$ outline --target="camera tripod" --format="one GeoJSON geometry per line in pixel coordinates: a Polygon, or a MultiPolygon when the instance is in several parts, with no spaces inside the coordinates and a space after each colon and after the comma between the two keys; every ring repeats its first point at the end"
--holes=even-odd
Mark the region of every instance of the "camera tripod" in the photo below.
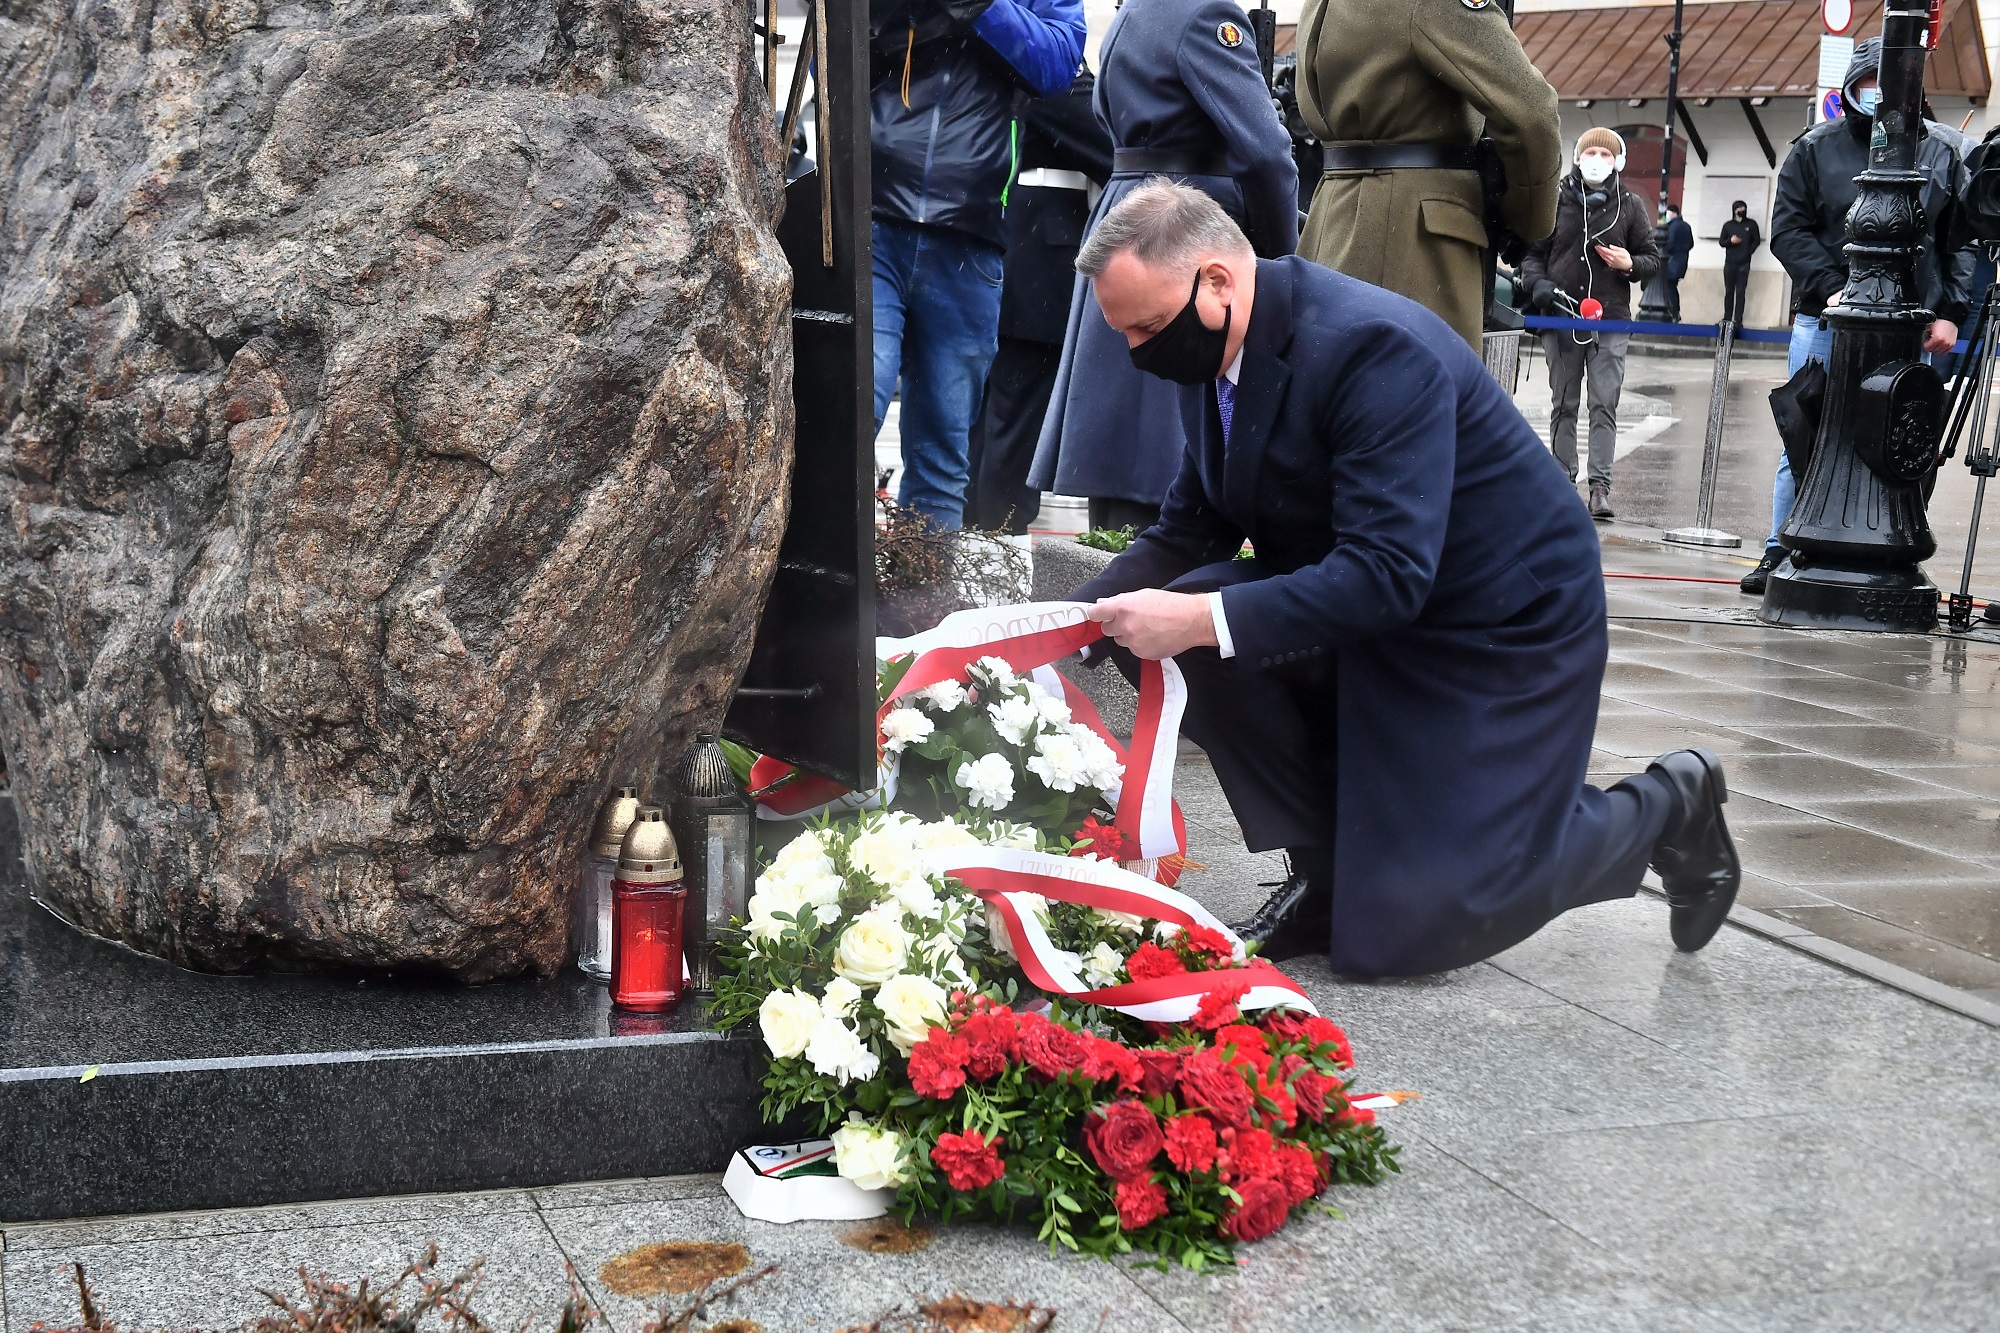
{"type": "MultiPolygon", "coordinates": [[[[1987,425],[2000,354],[2000,280],[1988,285],[1962,358],[1957,365],[1947,415],[1951,421],[1938,456],[1938,467],[1954,456],[1963,437],[1966,441],[1965,464],[1977,479],[1959,588],[1949,596],[1947,624],[1952,631],[1962,633],[1972,628],[1974,606],[1970,585],[1987,481],[2000,473],[2000,414],[1996,414],[1991,434],[1987,425]]],[[[2000,603],[1988,603],[1983,619],[1989,624],[2000,622],[2000,603]]],[[[2000,263],[2000,242],[1985,245],[1988,258],[2000,263]]]]}

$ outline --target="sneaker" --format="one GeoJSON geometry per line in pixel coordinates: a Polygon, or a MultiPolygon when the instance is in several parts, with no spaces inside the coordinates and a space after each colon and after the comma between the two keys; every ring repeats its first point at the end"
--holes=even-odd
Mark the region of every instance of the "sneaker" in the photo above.
{"type": "Polygon", "coordinates": [[[1594,481],[1590,486],[1588,508],[1592,519],[1601,522],[1607,522],[1616,517],[1608,502],[1609,484],[1594,481]]]}
{"type": "Polygon", "coordinates": [[[1765,591],[1769,575],[1786,557],[1787,553],[1783,547],[1767,546],[1758,564],[1739,581],[1739,588],[1743,593],[1761,596],[1765,591]]]}

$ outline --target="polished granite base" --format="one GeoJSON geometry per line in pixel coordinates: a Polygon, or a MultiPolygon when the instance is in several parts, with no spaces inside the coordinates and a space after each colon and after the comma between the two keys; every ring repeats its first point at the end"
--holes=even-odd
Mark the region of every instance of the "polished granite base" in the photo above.
{"type": "Polygon", "coordinates": [[[471,987],[390,977],[277,976],[223,977],[191,973],[78,933],[32,902],[25,887],[12,800],[0,794],[0,1222],[544,1184],[722,1169],[729,1152],[757,1135],[758,1045],[709,1032],[695,1005],[662,1019],[613,1012],[604,989],[571,970],[555,980],[471,987]]]}

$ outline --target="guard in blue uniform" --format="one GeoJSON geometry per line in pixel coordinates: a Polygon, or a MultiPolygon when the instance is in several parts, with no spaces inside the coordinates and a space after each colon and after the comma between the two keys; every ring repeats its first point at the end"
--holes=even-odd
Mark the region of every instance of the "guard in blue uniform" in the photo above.
{"type": "MultiPolygon", "coordinates": [[[[1292,254],[1298,237],[1297,178],[1291,142],[1265,85],[1244,12],[1233,0],[1126,0],[1105,37],[1099,55],[1095,110],[1114,141],[1114,173],[1093,215],[1093,223],[1151,176],[1165,176],[1205,191],[1239,223],[1261,256],[1292,254]]],[[[1092,526],[1145,528],[1156,517],[1186,444],[1175,387],[1133,370],[1122,338],[1107,327],[1086,281],[1074,284],[1061,365],[1029,479],[1032,487],[1092,499],[1092,526]]]]}
{"type": "Polygon", "coordinates": [[[1076,594],[1126,654],[1177,659],[1188,685],[1184,730],[1206,750],[1251,850],[1287,849],[1295,873],[1238,932],[1273,956],[1317,951],[1348,976],[1411,975],[1468,965],[1519,942],[1567,908],[1634,894],[1649,863],[1663,875],[1675,944],[1698,950],[1718,929],[1736,895],[1741,870],[1720,809],[1727,795],[1720,763],[1705,751],[1678,751],[1605,791],[1584,782],[1608,649],[1599,543],[1588,515],[1534,431],[1451,326],[1415,302],[1297,257],[1261,261],[1203,194],[1168,184],[1144,187],[1104,219],[1078,257],[1133,364],[1175,382],[1191,443],[1157,524],[1076,594]],[[1257,558],[1236,559],[1247,536],[1257,558]]]}

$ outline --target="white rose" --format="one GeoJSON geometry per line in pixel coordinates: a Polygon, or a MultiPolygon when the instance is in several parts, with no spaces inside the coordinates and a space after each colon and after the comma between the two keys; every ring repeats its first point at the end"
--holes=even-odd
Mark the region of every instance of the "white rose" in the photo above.
{"type": "Polygon", "coordinates": [[[836,1167],[841,1176],[850,1180],[859,1188],[871,1190],[894,1188],[905,1182],[908,1176],[901,1163],[905,1149],[904,1136],[892,1130],[882,1129],[857,1120],[848,1122],[831,1134],[836,1167]]]}
{"type": "MultiPolygon", "coordinates": [[[[1011,957],[1018,957],[1018,952],[1012,939],[1005,920],[995,905],[989,901],[987,908],[987,928],[989,937],[997,950],[1011,957]]],[[[1046,925],[1048,909],[1046,899],[1039,895],[1023,893],[1009,893],[1008,898],[1018,912],[1025,911],[1032,913],[1046,925]]]]}
{"type": "Polygon", "coordinates": [[[966,701],[967,695],[964,687],[958,680],[947,680],[937,682],[912,693],[911,697],[940,712],[951,712],[962,706],[966,701]]]}
{"type": "Polygon", "coordinates": [[[830,873],[834,867],[827,854],[821,831],[809,829],[794,839],[778,852],[770,865],[770,872],[785,877],[791,877],[797,874],[830,873]]]}
{"type": "Polygon", "coordinates": [[[1008,697],[988,706],[987,711],[1001,737],[1013,745],[1022,745],[1037,731],[1040,723],[1040,716],[1033,702],[1026,698],[1008,697]]]}
{"type": "Polygon", "coordinates": [[[760,1028],[768,1049],[775,1058],[791,1058],[804,1053],[813,1028],[822,1016],[819,1003],[803,990],[795,988],[790,990],[775,990],[765,997],[759,1009],[760,1028]]]}
{"type": "Polygon", "coordinates": [[[788,928],[789,922],[776,919],[781,913],[796,920],[804,901],[799,885],[787,877],[768,873],[757,880],[758,891],[747,905],[748,920],[746,933],[754,940],[767,942],[776,938],[788,928]]]}
{"type": "Polygon", "coordinates": [[[916,974],[904,973],[885,982],[876,994],[875,1003],[888,1025],[889,1038],[898,1051],[905,1055],[927,1035],[932,1026],[942,1024],[946,1015],[947,993],[934,981],[916,974]]]}
{"type": "Polygon", "coordinates": [[[1127,934],[1136,936],[1140,932],[1144,919],[1138,914],[1108,909],[1093,909],[1095,917],[1107,925],[1127,934]]]}
{"type": "Polygon", "coordinates": [[[881,727],[885,750],[890,753],[899,753],[909,744],[922,742],[932,734],[934,727],[933,720],[915,707],[896,707],[884,717],[881,727]]]}
{"type": "Polygon", "coordinates": [[[842,1084],[871,1078],[879,1071],[880,1059],[861,1042],[855,1029],[833,1015],[823,1015],[813,1026],[803,1054],[819,1074],[835,1078],[842,1084]]]}
{"type": "Polygon", "coordinates": [[[845,978],[837,977],[828,984],[820,1003],[825,1013],[849,1019],[855,1015],[862,997],[861,990],[845,978]]]}
{"type": "Polygon", "coordinates": [[[1115,984],[1124,966],[1124,958],[1106,942],[1099,942],[1083,959],[1085,980],[1094,987],[1103,988],[1115,984]]]}
{"type": "Polygon", "coordinates": [[[1061,733],[1051,733],[1039,736],[1036,746],[1036,754],[1028,759],[1025,766],[1051,790],[1065,793],[1074,791],[1087,780],[1087,770],[1082,750],[1071,736],[1061,733]]]}
{"type": "Polygon", "coordinates": [[[979,839],[968,827],[953,820],[944,820],[925,824],[912,831],[912,844],[918,850],[938,850],[962,847],[976,847],[981,845],[979,839]]]}
{"type": "Polygon", "coordinates": [[[966,790],[966,799],[970,805],[1000,811],[1012,801],[1014,793],[1014,773],[1011,765],[1003,755],[989,754],[960,765],[952,780],[966,790]]]}
{"type": "Polygon", "coordinates": [[[878,985],[903,971],[909,955],[910,937],[900,923],[900,912],[876,907],[863,913],[841,933],[836,949],[834,966],[837,973],[860,986],[878,985]]]}
{"type": "Polygon", "coordinates": [[[833,872],[829,863],[828,870],[795,884],[794,888],[802,906],[811,906],[821,925],[831,925],[839,919],[841,912],[839,900],[845,889],[845,882],[838,874],[833,872]]]}
{"type": "Polygon", "coordinates": [[[849,862],[882,884],[894,884],[917,873],[918,867],[912,840],[913,829],[900,823],[866,831],[857,836],[849,846],[849,862]]]}

